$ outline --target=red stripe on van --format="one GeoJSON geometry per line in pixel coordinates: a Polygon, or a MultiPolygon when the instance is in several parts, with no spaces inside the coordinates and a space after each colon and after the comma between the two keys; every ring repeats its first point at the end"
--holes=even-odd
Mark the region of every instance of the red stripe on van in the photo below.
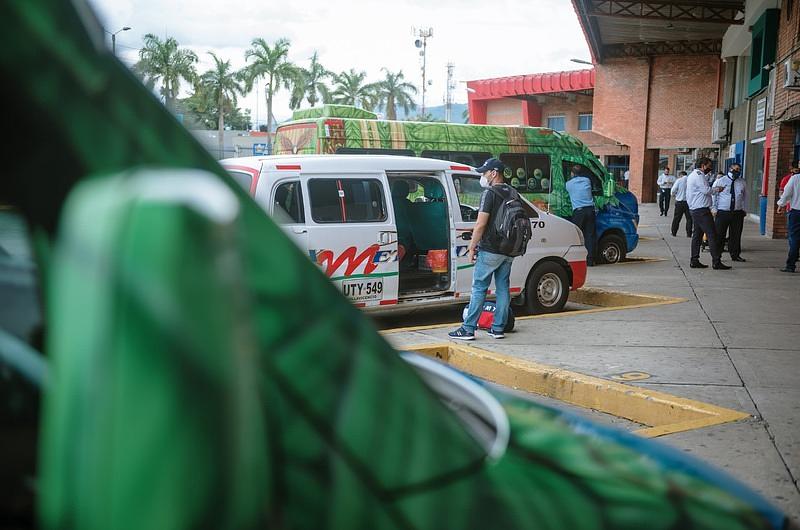
{"type": "Polygon", "coordinates": [[[457,165],[451,165],[450,168],[451,170],[464,171],[471,171],[471,169],[469,166],[457,165]]]}
{"type": "Polygon", "coordinates": [[[513,287],[515,288],[510,288],[510,293],[520,293],[521,291],[521,287],[513,287]]]}
{"type": "Polygon", "coordinates": [[[381,300],[379,304],[382,305],[393,305],[398,303],[398,300],[396,299],[393,299],[389,300],[381,300]]]}
{"type": "Polygon", "coordinates": [[[276,169],[279,170],[301,170],[301,166],[299,165],[276,165],[276,169]]]}

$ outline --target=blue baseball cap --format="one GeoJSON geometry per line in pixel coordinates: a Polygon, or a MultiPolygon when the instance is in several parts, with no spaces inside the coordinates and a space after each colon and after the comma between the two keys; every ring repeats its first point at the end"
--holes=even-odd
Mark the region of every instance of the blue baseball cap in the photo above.
{"type": "Polygon", "coordinates": [[[490,158],[480,167],[475,170],[479,173],[484,173],[492,170],[496,170],[503,174],[506,167],[499,159],[495,158],[490,158]]]}

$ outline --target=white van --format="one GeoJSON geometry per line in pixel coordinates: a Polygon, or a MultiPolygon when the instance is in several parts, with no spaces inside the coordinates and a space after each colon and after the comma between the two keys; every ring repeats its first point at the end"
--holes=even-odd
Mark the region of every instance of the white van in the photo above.
{"type": "MultiPolygon", "coordinates": [[[[441,160],[387,155],[292,155],[237,158],[222,160],[222,164],[266,211],[330,278],[355,305],[371,311],[387,311],[429,306],[463,303],[470,298],[473,264],[468,261],[467,249],[477,215],[477,208],[482,190],[477,173],[471,167],[441,160]]],[[[510,281],[512,299],[538,313],[558,312],[564,307],[569,291],[582,287],[586,276],[586,252],[581,231],[570,222],[542,211],[529,203],[533,235],[525,255],[514,259],[510,281]]]]}

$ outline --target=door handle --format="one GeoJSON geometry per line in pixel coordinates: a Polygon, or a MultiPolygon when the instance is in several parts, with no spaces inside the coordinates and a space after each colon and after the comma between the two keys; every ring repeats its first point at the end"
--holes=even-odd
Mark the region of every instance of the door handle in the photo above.
{"type": "Polygon", "coordinates": [[[298,234],[303,234],[307,233],[307,229],[299,227],[293,227],[292,230],[293,233],[298,234]]]}
{"type": "Polygon", "coordinates": [[[392,236],[397,233],[393,231],[379,231],[378,242],[379,244],[384,245],[393,243],[392,236]]]}

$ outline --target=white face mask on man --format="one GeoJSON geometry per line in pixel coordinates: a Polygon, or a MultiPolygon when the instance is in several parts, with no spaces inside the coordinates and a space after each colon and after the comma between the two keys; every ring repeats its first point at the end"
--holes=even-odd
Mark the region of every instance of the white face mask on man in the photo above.
{"type": "Polygon", "coordinates": [[[480,178],[480,186],[484,188],[488,188],[489,186],[489,182],[485,175],[482,175],[480,178]]]}

